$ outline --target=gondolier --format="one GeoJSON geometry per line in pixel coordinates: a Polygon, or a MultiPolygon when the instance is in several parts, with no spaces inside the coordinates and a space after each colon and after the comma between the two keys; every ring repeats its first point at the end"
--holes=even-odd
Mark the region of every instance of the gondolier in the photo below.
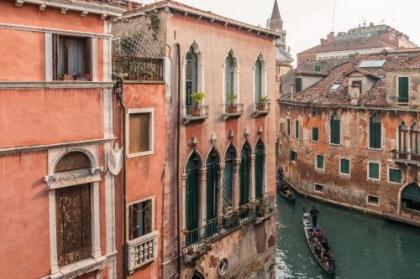
{"type": "Polygon", "coordinates": [[[317,227],[317,221],[319,212],[315,207],[314,205],[310,211],[310,213],[312,220],[312,224],[314,228],[317,227]]]}

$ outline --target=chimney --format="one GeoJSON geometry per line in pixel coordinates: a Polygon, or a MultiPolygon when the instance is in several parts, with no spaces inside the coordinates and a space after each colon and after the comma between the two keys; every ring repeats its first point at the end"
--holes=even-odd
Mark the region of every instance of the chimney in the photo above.
{"type": "Polygon", "coordinates": [[[330,32],[327,36],[327,42],[330,43],[334,41],[334,32],[330,32]]]}
{"type": "Polygon", "coordinates": [[[351,81],[350,79],[351,84],[349,87],[351,100],[351,104],[353,105],[357,105],[359,101],[360,96],[362,91],[362,82],[360,81],[351,81]]]}

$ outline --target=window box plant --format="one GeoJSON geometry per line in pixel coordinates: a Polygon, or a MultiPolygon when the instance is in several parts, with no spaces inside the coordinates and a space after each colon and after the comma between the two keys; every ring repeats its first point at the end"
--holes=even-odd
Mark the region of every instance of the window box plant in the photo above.
{"type": "Polygon", "coordinates": [[[227,107],[228,113],[236,113],[237,111],[237,104],[235,102],[237,98],[237,95],[230,95],[227,97],[228,101],[228,109],[227,107]]]}
{"type": "Polygon", "coordinates": [[[267,110],[267,105],[270,101],[268,97],[266,96],[262,97],[261,96],[259,103],[257,105],[257,110],[259,111],[263,111],[267,110]]]}
{"type": "Polygon", "coordinates": [[[191,114],[192,116],[196,117],[201,115],[201,111],[200,106],[205,96],[206,95],[202,92],[196,92],[192,94],[191,97],[194,102],[194,105],[192,109],[191,114]]]}

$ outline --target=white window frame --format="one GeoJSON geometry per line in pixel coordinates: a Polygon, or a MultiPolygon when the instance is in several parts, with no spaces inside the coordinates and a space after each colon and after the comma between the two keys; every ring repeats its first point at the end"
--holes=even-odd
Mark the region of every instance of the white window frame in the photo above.
{"type": "Polygon", "coordinates": [[[340,158],[339,159],[339,173],[340,175],[348,178],[351,177],[351,171],[352,167],[351,166],[351,162],[352,160],[350,158],[342,157],[340,158]],[[349,162],[349,173],[342,173],[341,170],[341,166],[342,160],[348,160],[349,162]]]}
{"type": "Polygon", "coordinates": [[[379,207],[380,205],[380,197],[376,195],[367,195],[366,198],[366,204],[372,206],[379,207]],[[373,203],[369,202],[369,197],[377,198],[378,199],[378,203],[376,204],[377,203],[373,203]]]}
{"type": "MultiPolygon", "coordinates": [[[[331,135],[332,131],[331,122],[332,118],[334,115],[333,113],[328,119],[328,128],[329,126],[328,137],[329,145],[336,146],[341,146],[343,141],[342,138],[343,131],[342,128],[342,119],[340,116],[340,130],[339,139],[340,143],[332,143],[331,140],[331,135]]],[[[338,112],[336,115],[338,116],[338,112]]]]}
{"type": "Polygon", "coordinates": [[[404,180],[404,174],[402,170],[403,169],[397,168],[399,167],[394,167],[388,166],[387,171],[387,180],[389,184],[392,184],[399,185],[403,184],[404,180]],[[394,182],[390,180],[390,174],[391,170],[397,170],[401,172],[401,181],[399,182],[394,182]]]}
{"type": "Polygon", "coordinates": [[[367,180],[370,181],[376,182],[380,182],[381,178],[381,176],[382,166],[380,161],[368,161],[367,164],[367,180]],[[370,175],[370,170],[369,166],[371,163],[374,164],[378,164],[379,166],[379,178],[371,178],[370,175]]]}
{"type": "Polygon", "coordinates": [[[319,141],[320,135],[319,131],[320,133],[320,131],[319,127],[312,127],[311,130],[311,142],[316,143],[320,142],[319,141]],[[313,129],[317,129],[318,131],[318,140],[314,140],[313,137],[313,129]]]}
{"type": "Polygon", "coordinates": [[[381,147],[379,148],[375,148],[371,147],[370,136],[370,129],[371,119],[373,115],[369,115],[368,120],[367,138],[367,148],[368,150],[377,151],[382,151],[384,147],[385,133],[385,129],[382,117],[381,118],[381,147]]]}
{"type": "Polygon", "coordinates": [[[222,98],[224,106],[223,111],[223,113],[226,113],[226,106],[225,106],[228,102],[228,100],[226,100],[226,60],[230,53],[231,52],[232,52],[232,56],[234,60],[235,65],[234,66],[234,83],[233,87],[234,89],[234,93],[237,97],[236,100],[236,104],[240,104],[241,103],[240,98],[240,77],[239,60],[235,52],[231,47],[228,52],[226,54],[223,61],[222,66],[222,94],[223,92],[222,98]]]}
{"type": "Polygon", "coordinates": [[[256,96],[256,87],[255,80],[256,72],[256,68],[255,66],[257,61],[260,59],[261,65],[261,97],[267,97],[267,79],[266,62],[262,53],[260,53],[254,62],[253,69],[253,102],[255,102],[256,96]]]}
{"type": "Polygon", "coordinates": [[[126,235],[127,243],[135,242],[139,242],[142,239],[146,238],[150,235],[156,233],[156,223],[155,218],[156,220],[155,196],[148,196],[150,197],[143,198],[127,204],[126,209],[126,221],[125,219],[126,225],[126,235]],[[129,239],[130,211],[129,211],[131,206],[144,202],[149,200],[153,201],[152,202],[152,221],[151,232],[142,236],[139,237],[131,240],[129,239]]]}
{"type": "Polygon", "coordinates": [[[314,192],[316,193],[325,194],[325,190],[326,186],[322,184],[316,183],[314,183],[314,192]],[[322,187],[322,191],[317,190],[316,188],[317,186],[321,186],[322,187]]]}
{"type": "Polygon", "coordinates": [[[126,146],[125,145],[126,151],[126,157],[130,159],[131,158],[153,155],[155,150],[155,109],[153,108],[139,108],[135,109],[128,109],[127,113],[126,114],[126,146]],[[134,153],[130,153],[129,149],[130,143],[129,138],[130,140],[130,132],[129,127],[130,115],[135,114],[140,114],[142,113],[148,113],[151,115],[149,125],[149,136],[150,150],[148,151],[134,153]]]}
{"type": "Polygon", "coordinates": [[[296,150],[295,149],[291,149],[289,157],[291,154],[291,152],[295,152],[296,154],[296,160],[291,160],[291,157],[289,160],[290,162],[296,164],[297,162],[297,158],[298,154],[296,150]]]}
{"type": "Polygon", "coordinates": [[[315,157],[315,170],[319,172],[325,172],[325,164],[326,164],[325,160],[325,156],[321,154],[316,154],[315,157]],[[323,158],[323,164],[322,168],[318,168],[317,160],[318,156],[322,156],[323,158]]]}

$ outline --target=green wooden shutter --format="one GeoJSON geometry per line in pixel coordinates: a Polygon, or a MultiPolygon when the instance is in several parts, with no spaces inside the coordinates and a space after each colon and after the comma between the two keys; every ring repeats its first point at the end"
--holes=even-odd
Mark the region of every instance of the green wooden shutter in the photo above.
{"type": "Polygon", "coordinates": [[[200,174],[200,160],[197,154],[195,152],[189,160],[187,166],[186,196],[186,228],[187,232],[186,239],[187,244],[190,245],[198,241],[199,235],[198,229],[199,225],[199,196],[200,174]]]}
{"type": "Polygon", "coordinates": [[[251,154],[251,148],[248,142],[244,145],[241,156],[240,171],[240,205],[248,204],[249,200],[250,178],[250,174],[251,160],[250,156],[251,154]]]}
{"type": "Polygon", "coordinates": [[[391,182],[400,183],[402,180],[402,174],[401,170],[397,169],[390,169],[389,172],[389,179],[391,182]]]}
{"type": "Polygon", "coordinates": [[[350,172],[350,160],[346,159],[341,159],[340,168],[340,172],[344,174],[349,174],[350,172]]]}
{"type": "Polygon", "coordinates": [[[265,149],[264,145],[262,141],[258,141],[255,153],[255,172],[256,198],[258,199],[262,199],[263,197],[264,190],[264,186],[265,156],[265,149]]]}
{"type": "Polygon", "coordinates": [[[290,119],[287,119],[287,135],[290,136],[291,132],[291,123],[290,119]]]}
{"type": "Polygon", "coordinates": [[[369,143],[370,148],[374,148],[379,149],[381,148],[381,121],[379,116],[377,114],[370,119],[370,127],[369,131],[370,137],[370,145],[369,143]]]}
{"type": "Polygon", "coordinates": [[[296,78],[295,81],[295,90],[297,94],[299,92],[302,91],[302,78],[296,78]]]}
{"type": "Polygon", "coordinates": [[[261,102],[262,90],[262,65],[260,59],[257,59],[257,60],[255,64],[255,101],[257,104],[261,102]]]}
{"type": "Polygon", "coordinates": [[[198,80],[198,58],[193,49],[191,48],[186,57],[187,62],[186,69],[186,106],[190,106],[194,105],[191,95],[196,92],[197,92],[198,80]]]}
{"type": "Polygon", "coordinates": [[[224,207],[232,207],[233,205],[233,189],[235,170],[236,151],[232,144],[230,145],[226,153],[225,161],[223,188],[223,199],[224,207]]]}
{"type": "Polygon", "coordinates": [[[217,195],[218,187],[217,185],[218,181],[218,177],[219,161],[217,151],[214,149],[212,149],[207,162],[207,237],[214,235],[217,231],[217,195]]]}
{"type": "Polygon", "coordinates": [[[318,128],[312,128],[312,140],[314,141],[318,141],[319,139],[319,132],[318,128]]]}
{"type": "Polygon", "coordinates": [[[317,155],[317,161],[316,159],[317,165],[317,169],[324,169],[324,156],[320,155],[317,155]]]}
{"type": "Polygon", "coordinates": [[[299,121],[297,119],[296,122],[296,128],[295,132],[296,136],[296,139],[299,139],[300,125],[299,121]]]}
{"type": "Polygon", "coordinates": [[[226,59],[225,64],[225,87],[226,103],[228,100],[228,96],[230,96],[234,95],[234,60],[231,52],[226,59]]]}
{"type": "Polygon", "coordinates": [[[340,118],[339,120],[337,116],[335,116],[331,118],[330,127],[331,133],[330,138],[331,136],[331,143],[334,144],[340,144],[340,118]]]}
{"type": "Polygon", "coordinates": [[[375,179],[379,179],[380,175],[380,167],[378,163],[369,163],[369,178],[375,179]]]}
{"type": "Polygon", "coordinates": [[[399,83],[398,94],[399,102],[408,102],[409,96],[409,78],[407,77],[399,77],[399,83]]]}

